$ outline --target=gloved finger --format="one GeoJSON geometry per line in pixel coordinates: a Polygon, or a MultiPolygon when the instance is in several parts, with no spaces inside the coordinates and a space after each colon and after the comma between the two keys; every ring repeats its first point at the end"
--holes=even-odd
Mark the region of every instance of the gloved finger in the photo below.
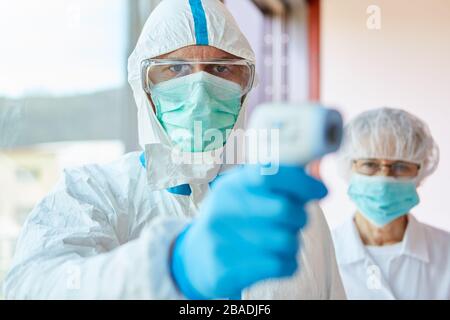
{"type": "Polygon", "coordinates": [[[260,218],[265,218],[271,221],[272,223],[283,224],[288,228],[297,230],[305,226],[307,221],[307,217],[304,205],[298,201],[294,200],[290,197],[270,192],[266,190],[260,189],[261,190],[256,190],[252,193],[248,193],[245,197],[241,197],[242,204],[248,208],[246,211],[245,218],[251,219],[252,215],[253,214],[260,218]]]}
{"type": "Polygon", "coordinates": [[[300,245],[299,237],[298,232],[286,232],[286,228],[273,228],[271,231],[266,233],[266,237],[263,239],[261,248],[267,253],[271,254],[287,259],[294,259],[297,255],[299,251],[300,245]]]}
{"type": "MultiPolygon", "coordinates": [[[[221,201],[228,204],[220,209],[222,214],[217,214],[211,219],[220,219],[219,224],[226,224],[228,219],[238,219],[237,223],[238,227],[248,225],[251,227],[255,219],[266,219],[269,223],[273,223],[285,225],[289,229],[297,230],[305,226],[307,219],[306,213],[303,205],[297,201],[294,201],[289,197],[261,190],[254,190],[254,192],[242,192],[239,196],[239,202],[230,200],[225,202],[223,201],[226,194],[222,196],[221,201]]],[[[209,201],[205,201],[206,206],[209,201]]],[[[233,198],[237,197],[234,194],[233,198]]]]}
{"type": "Polygon", "coordinates": [[[287,258],[289,258],[297,255],[299,247],[299,236],[297,231],[291,230],[283,226],[274,224],[269,220],[261,220],[254,221],[251,226],[240,226],[237,228],[227,230],[227,235],[228,241],[238,244],[238,247],[234,249],[238,251],[240,246],[249,248],[249,250],[263,253],[268,252],[287,258]]]}
{"type": "Polygon", "coordinates": [[[245,174],[247,175],[248,179],[254,187],[260,186],[267,188],[271,191],[289,195],[298,199],[303,202],[307,202],[311,200],[324,198],[327,194],[327,190],[324,184],[320,181],[307,174],[303,168],[299,166],[280,166],[278,172],[273,175],[262,175],[257,166],[247,166],[245,174]]]}
{"type": "Polygon", "coordinates": [[[272,200],[277,203],[273,205],[276,207],[275,212],[270,215],[263,216],[260,218],[265,218],[272,217],[271,223],[282,226],[289,229],[294,231],[298,231],[306,225],[307,221],[307,213],[305,209],[305,206],[297,201],[293,201],[292,198],[287,197],[283,195],[272,195],[272,200]]]}
{"type": "Polygon", "coordinates": [[[263,254],[259,255],[250,255],[238,262],[236,264],[232,269],[234,275],[242,285],[242,290],[257,282],[264,280],[273,279],[292,276],[298,270],[298,263],[296,258],[288,259],[281,258],[278,256],[271,254],[263,254]]]}

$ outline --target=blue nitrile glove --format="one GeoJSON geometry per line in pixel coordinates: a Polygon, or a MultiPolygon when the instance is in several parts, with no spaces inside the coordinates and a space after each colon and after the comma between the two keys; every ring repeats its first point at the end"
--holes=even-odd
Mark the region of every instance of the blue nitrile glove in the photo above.
{"type": "Polygon", "coordinates": [[[259,166],[246,166],[224,176],[214,185],[211,192],[205,200],[198,216],[187,229],[179,235],[173,246],[171,266],[174,279],[182,293],[189,299],[240,298],[241,290],[261,280],[293,275],[297,268],[297,256],[299,248],[298,231],[306,225],[305,203],[311,200],[323,198],[328,192],[322,183],[308,175],[299,167],[280,167],[278,174],[270,176],[260,175],[259,166]]]}

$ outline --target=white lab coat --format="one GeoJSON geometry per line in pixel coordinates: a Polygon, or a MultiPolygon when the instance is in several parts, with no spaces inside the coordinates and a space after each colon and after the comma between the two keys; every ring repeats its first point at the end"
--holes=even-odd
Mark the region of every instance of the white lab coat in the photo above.
{"type": "MultiPolygon", "coordinates": [[[[12,267],[4,282],[4,292],[7,299],[47,299],[51,298],[62,299],[80,298],[95,299],[183,299],[171,277],[169,267],[169,253],[171,244],[176,236],[197,213],[199,204],[207,189],[197,185],[191,185],[192,196],[175,195],[165,190],[153,190],[147,182],[146,173],[139,160],[139,153],[132,153],[108,165],[91,165],[65,171],[62,181],[32,212],[27,219],[19,239],[12,267]]],[[[302,251],[299,257],[300,271],[289,279],[265,281],[244,292],[243,299],[263,298],[312,299],[343,299],[345,296],[337,267],[331,235],[323,215],[318,206],[310,206],[309,224],[302,234],[302,251]]]]}
{"type": "Polygon", "coordinates": [[[335,244],[337,258],[342,279],[348,299],[450,299],[450,234],[417,221],[414,216],[409,215],[407,229],[398,254],[390,261],[388,274],[384,274],[374,260],[362,242],[352,216],[342,225],[333,231],[333,239],[335,244]]]}

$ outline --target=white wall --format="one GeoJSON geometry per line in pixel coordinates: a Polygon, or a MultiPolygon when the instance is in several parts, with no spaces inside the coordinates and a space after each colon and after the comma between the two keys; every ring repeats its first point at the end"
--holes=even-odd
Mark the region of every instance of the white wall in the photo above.
{"type": "MultiPolygon", "coordinates": [[[[435,174],[426,181],[424,186],[419,190],[422,202],[413,212],[420,220],[450,231],[450,51],[450,0],[323,0],[322,11],[322,98],[325,103],[335,105],[340,107],[347,121],[363,110],[383,106],[399,107],[409,111],[426,121],[441,149],[441,163],[435,174]],[[369,16],[366,12],[369,5],[378,5],[381,10],[381,30],[369,30],[365,24],[369,16]]],[[[335,226],[354,210],[346,195],[346,184],[337,176],[333,159],[329,157],[324,160],[323,167],[324,178],[332,191],[330,197],[322,204],[331,227],[335,226]]]]}

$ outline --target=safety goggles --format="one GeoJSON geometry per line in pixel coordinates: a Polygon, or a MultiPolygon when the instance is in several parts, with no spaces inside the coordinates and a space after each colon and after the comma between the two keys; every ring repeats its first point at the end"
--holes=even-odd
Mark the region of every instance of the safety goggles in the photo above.
{"type": "Polygon", "coordinates": [[[255,68],[254,64],[247,60],[243,59],[226,59],[204,60],[184,60],[162,59],[147,59],[142,62],[141,69],[141,78],[144,91],[151,94],[153,87],[163,82],[191,75],[198,72],[206,72],[217,77],[236,83],[241,87],[243,96],[247,94],[252,88],[255,76],[255,68]]]}

